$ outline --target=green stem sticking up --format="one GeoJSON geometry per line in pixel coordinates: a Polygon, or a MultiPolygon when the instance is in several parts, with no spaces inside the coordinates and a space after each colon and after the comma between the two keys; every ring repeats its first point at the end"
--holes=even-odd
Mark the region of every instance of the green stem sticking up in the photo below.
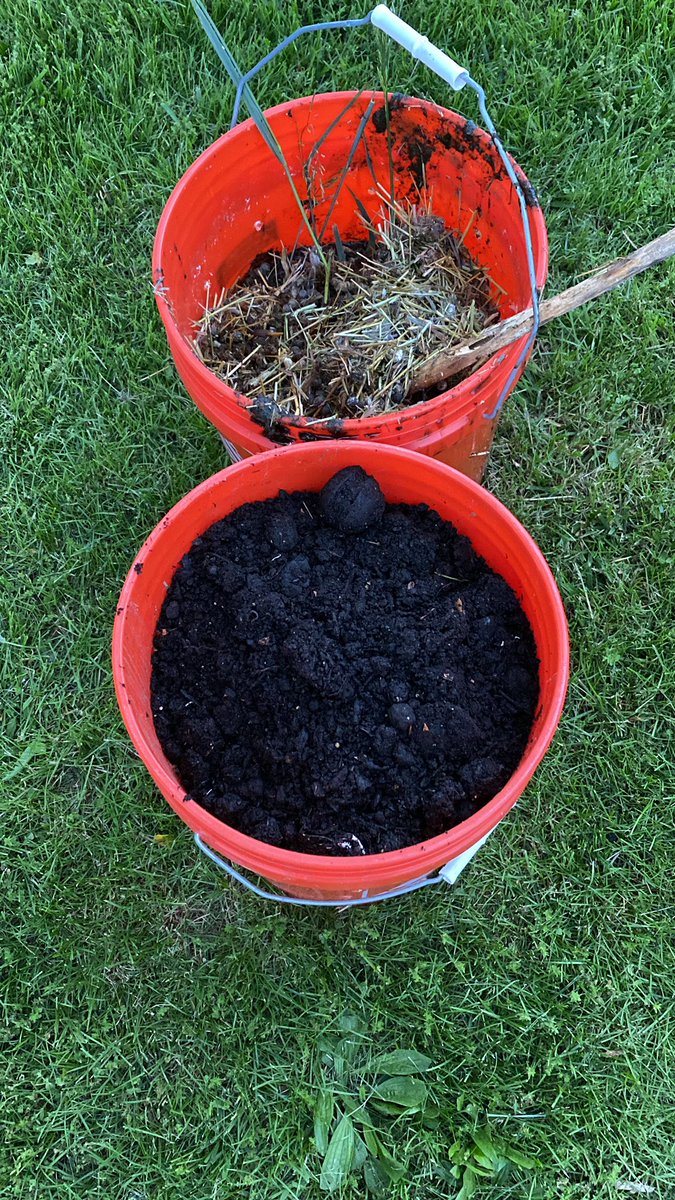
{"type": "MultiPolygon", "coordinates": [[[[305,210],[294,180],[281,148],[262,110],[256,100],[250,87],[246,84],[243,89],[242,98],[261,135],[269,148],[281,165],[285,173],[298,208],[299,213],[329,278],[329,263],[305,210]]],[[[191,0],[193,8],[203,28],[235,87],[241,83],[243,74],[201,0],[191,0]]]]}

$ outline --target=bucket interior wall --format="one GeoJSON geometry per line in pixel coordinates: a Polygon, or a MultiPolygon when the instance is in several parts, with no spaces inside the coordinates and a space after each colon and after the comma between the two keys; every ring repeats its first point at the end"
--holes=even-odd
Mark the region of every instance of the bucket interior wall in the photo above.
{"type": "MultiPolygon", "coordinates": [[[[208,295],[212,298],[242,276],[259,253],[310,241],[299,215],[285,173],[250,120],[232,135],[231,153],[220,153],[218,143],[203,155],[192,186],[186,187],[178,200],[172,225],[176,246],[165,245],[162,260],[163,288],[170,299],[178,329],[191,337],[208,295]]],[[[463,241],[472,257],[488,270],[495,285],[495,299],[504,317],[526,306],[530,292],[520,211],[512,186],[490,141],[460,116],[415,99],[392,114],[392,153],[396,179],[396,199],[416,202],[424,190],[430,195],[433,209],[463,241]]],[[[364,240],[364,223],[353,195],[362,202],[376,225],[381,218],[390,178],[389,140],[380,120],[371,119],[331,217],[331,226],[337,223],[343,240],[364,240]]],[[[271,111],[270,121],[295,179],[302,180],[312,148],[344,108],[350,96],[339,93],[271,111]]],[[[336,129],[325,139],[308,172],[318,227],[322,224],[369,98],[362,96],[342,118],[336,129]]]]}

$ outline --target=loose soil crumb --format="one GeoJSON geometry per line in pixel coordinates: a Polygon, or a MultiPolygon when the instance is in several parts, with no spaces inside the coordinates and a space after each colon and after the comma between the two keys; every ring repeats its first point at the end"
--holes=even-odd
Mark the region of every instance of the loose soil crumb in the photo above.
{"type": "Polygon", "coordinates": [[[199,804],[232,827],[276,846],[317,854],[348,855],[389,851],[423,841],[465,820],[504,785],[522,757],[538,701],[538,663],[532,632],[513,591],[473,550],[468,540],[426,506],[387,505],[375,480],[357,467],[339,472],[320,493],[295,493],[243,506],[199,537],[183,560],[167,593],[155,637],[152,677],[152,709],[158,736],[184,787],[199,804]]]}
{"type": "Polygon", "coordinates": [[[413,376],[428,356],[479,332],[498,315],[492,297],[494,288],[486,272],[477,266],[440,218],[426,211],[397,209],[368,240],[338,247],[325,247],[331,270],[326,294],[326,271],[315,248],[300,247],[293,253],[267,254],[255,262],[246,277],[223,297],[214,311],[207,312],[196,340],[197,352],[212,371],[251,400],[251,416],[268,429],[287,417],[303,417],[316,420],[355,418],[393,411],[421,398],[408,393],[413,376]]]}

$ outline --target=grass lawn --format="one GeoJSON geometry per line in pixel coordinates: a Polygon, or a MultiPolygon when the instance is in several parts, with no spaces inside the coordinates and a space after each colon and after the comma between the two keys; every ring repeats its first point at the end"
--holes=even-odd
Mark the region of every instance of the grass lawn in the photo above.
{"type": "MultiPolygon", "coordinates": [[[[2,159],[0,209],[3,335],[0,519],[2,874],[4,906],[2,1065],[6,1137],[0,1149],[0,1196],[25,1200],[313,1200],[321,1194],[312,1113],[318,1093],[332,1078],[321,1047],[344,1027],[366,1028],[372,1054],[411,1046],[433,1059],[428,1078],[439,1118],[432,1128],[413,1115],[394,1120],[388,1144],[407,1169],[389,1191],[394,1200],[457,1196],[448,1153],[457,1141],[468,1155],[476,1127],[537,1162],[506,1181],[483,1180],[477,1194],[495,1200],[604,1200],[625,1195],[675,1196],[675,1001],[673,876],[675,635],[674,265],[662,267],[544,331],[525,379],[509,402],[486,481],[539,540],[560,582],[571,624],[574,678],[557,741],[523,800],[455,887],[345,914],[270,907],[230,886],[202,859],[137,760],[117,713],[109,663],[111,624],[121,583],[138,546],[166,509],[226,461],[216,434],[191,405],[172,368],[150,287],[150,245],[163,204],[178,176],[228,122],[233,93],[186,3],[119,0],[0,0],[2,159]]],[[[503,137],[540,191],[551,233],[550,293],[675,224],[675,19],[671,0],[589,0],[581,6],[544,0],[413,0],[400,13],[465,62],[485,86],[503,137]]],[[[304,40],[262,77],[257,94],[264,104],[318,90],[376,83],[378,56],[373,32],[304,40]]],[[[336,1],[218,0],[213,13],[246,67],[304,20],[365,13],[336,1]]],[[[443,87],[402,55],[392,55],[392,85],[448,102],[443,87]]],[[[356,1175],[343,1194],[365,1194],[356,1175]]],[[[346,1087],[359,1091],[358,1061],[346,1087]]]]}

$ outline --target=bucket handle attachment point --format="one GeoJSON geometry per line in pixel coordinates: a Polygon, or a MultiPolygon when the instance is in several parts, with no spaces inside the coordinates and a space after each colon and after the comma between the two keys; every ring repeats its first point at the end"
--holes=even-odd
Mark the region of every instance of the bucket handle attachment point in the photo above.
{"type": "Polygon", "coordinates": [[[194,833],[194,841],[199,850],[219,868],[259,898],[298,907],[317,907],[343,909],[371,904],[405,895],[429,886],[441,883],[454,884],[464,868],[487,839],[489,833],[464,852],[440,868],[437,874],[417,879],[385,892],[370,897],[366,891],[360,898],[340,900],[321,900],[303,899],[265,890],[252,882],[229,862],[221,857],[204,842],[199,833],[194,833]]]}

